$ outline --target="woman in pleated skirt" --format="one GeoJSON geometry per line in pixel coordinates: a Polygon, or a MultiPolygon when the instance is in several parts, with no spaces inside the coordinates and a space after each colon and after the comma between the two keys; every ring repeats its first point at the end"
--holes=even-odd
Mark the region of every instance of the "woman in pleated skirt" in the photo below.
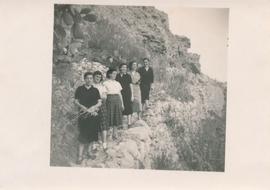
{"type": "Polygon", "coordinates": [[[122,88],[120,83],[115,80],[117,73],[118,72],[114,69],[109,69],[107,72],[107,79],[109,80],[104,81],[103,85],[104,85],[107,91],[107,98],[106,103],[108,122],[108,126],[113,129],[112,130],[112,135],[113,139],[117,139],[117,128],[120,128],[122,125],[123,116],[122,113],[124,106],[122,97],[121,92],[122,88]]]}

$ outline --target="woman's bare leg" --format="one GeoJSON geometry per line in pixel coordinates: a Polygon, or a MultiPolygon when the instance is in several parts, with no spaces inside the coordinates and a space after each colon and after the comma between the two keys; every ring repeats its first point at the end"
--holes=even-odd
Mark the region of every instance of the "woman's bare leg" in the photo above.
{"type": "Polygon", "coordinates": [[[117,138],[117,126],[113,126],[113,130],[112,135],[113,138],[117,138]]]}
{"type": "Polygon", "coordinates": [[[138,118],[138,120],[141,120],[141,112],[137,112],[138,118]]]}
{"type": "Polygon", "coordinates": [[[100,145],[103,141],[103,136],[102,132],[98,132],[98,142],[100,145]]]}
{"type": "Polygon", "coordinates": [[[128,126],[132,125],[131,124],[131,115],[129,115],[127,116],[128,122],[128,126]]]}
{"type": "Polygon", "coordinates": [[[145,100],[143,104],[142,102],[142,111],[145,111],[146,109],[146,102],[145,100]]]}
{"type": "Polygon", "coordinates": [[[80,143],[79,144],[79,149],[78,156],[78,160],[77,161],[79,165],[83,159],[83,158],[84,144],[80,143]]]}
{"type": "Polygon", "coordinates": [[[102,133],[102,138],[103,136],[102,140],[103,144],[103,148],[106,149],[107,147],[107,130],[103,130],[102,133]]]}
{"type": "Polygon", "coordinates": [[[92,150],[93,151],[94,146],[96,142],[92,142],[88,144],[88,150],[87,148],[88,154],[88,155],[91,159],[95,159],[97,157],[93,154],[92,150]]]}
{"type": "Polygon", "coordinates": [[[111,126],[109,129],[109,130],[107,134],[109,140],[111,141],[112,140],[113,130],[114,126],[111,126]]]}
{"type": "Polygon", "coordinates": [[[107,142],[107,130],[102,130],[102,142],[105,143],[107,142]]]}
{"type": "Polygon", "coordinates": [[[145,104],[146,110],[149,106],[149,100],[145,100],[145,104]]]}

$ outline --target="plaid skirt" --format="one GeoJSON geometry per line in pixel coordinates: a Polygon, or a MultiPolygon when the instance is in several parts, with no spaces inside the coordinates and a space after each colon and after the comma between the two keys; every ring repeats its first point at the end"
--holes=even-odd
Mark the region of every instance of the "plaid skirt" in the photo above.
{"type": "Polygon", "coordinates": [[[102,104],[99,111],[100,121],[100,131],[107,130],[108,130],[109,123],[108,122],[107,108],[106,104],[106,100],[104,99],[102,99],[102,104]]]}
{"type": "Polygon", "coordinates": [[[108,124],[110,126],[117,126],[122,125],[122,106],[120,96],[117,94],[108,94],[107,97],[106,106],[107,110],[108,124]]]}

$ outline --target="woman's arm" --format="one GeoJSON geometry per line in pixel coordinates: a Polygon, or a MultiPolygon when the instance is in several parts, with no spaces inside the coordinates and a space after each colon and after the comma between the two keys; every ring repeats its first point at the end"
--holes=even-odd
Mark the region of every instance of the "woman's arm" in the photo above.
{"type": "Polygon", "coordinates": [[[97,104],[96,104],[92,106],[88,109],[88,112],[92,114],[90,115],[97,115],[97,113],[99,109],[99,108],[102,104],[102,100],[100,99],[99,99],[97,104]]]}
{"type": "Polygon", "coordinates": [[[89,108],[88,110],[91,112],[95,112],[98,111],[99,108],[102,104],[101,96],[99,91],[98,90],[97,88],[96,90],[96,95],[97,103],[89,108]]]}
{"type": "Polygon", "coordinates": [[[87,110],[87,109],[84,105],[80,104],[79,100],[81,96],[81,87],[78,87],[75,92],[74,100],[74,104],[76,105],[82,110],[86,112],[87,110]]]}
{"type": "Polygon", "coordinates": [[[78,99],[75,99],[74,101],[75,105],[76,105],[81,109],[84,111],[87,111],[87,109],[84,105],[80,104],[78,99]]]}
{"type": "Polygon", "coordinates": [[[133,85],[132,81],[133,83],[131,75],[129,75],[129,83],[131,91],[131,101],[135,100],[134,99],[133,92],[133,85]]]}
{"type": "Polygon", "coordinates": [[[124,109],[124,105],[122,95],[120,91],[119,94],[121,101],[122,108],[124,109]]]}
{"type": "Polygon", "coordinates": [[[135,100],[134,99],[133,92],[133,85],[134,84],[130,83],[131,93],[131,101],[135,100]]]}
{"type": "Polygon", "coordinates": [[[89,107],[95,110],[99,110],[97,109],[102,105],[102,101],[103,100],[99,99],[97,104],[93,105],[95,106],[89,107]]]}

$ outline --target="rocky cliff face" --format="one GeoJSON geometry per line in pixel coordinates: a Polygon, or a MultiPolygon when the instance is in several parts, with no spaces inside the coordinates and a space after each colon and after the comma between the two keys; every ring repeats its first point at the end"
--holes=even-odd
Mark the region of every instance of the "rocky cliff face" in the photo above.
{"type": "Polygon", "coordinates": [[[97,153],[99,157],[95,160],[88,160],[84,162],[84,166],[101,167],[118,167],[164,169],[199,170],[207,170],[224,171],[224,165],[226,104],[226,84],[211,79],[200,72],[199,55],[188,51],[191,45],[190,41],[187,37],[175,35],[170,32],[167,15],[153,7],[148,7],[72,5],[55,5],[53,60],[52,128],[51,147],[51,165],[71,165],[76,160],[77,144],[76,112],[72,100],[76,87],[82,83],[82,72],[99,70],[105,73],[108,65],[107,56],[113,56],[118,64],[135,60],[140,63],[144,57],[149,57],[155,72],[155,85],[151,97],[151,108],[144,117],[145,123],[135,123],[134,128],[124,132],[122,138],[105,154],[101,151],[97,153]],[[140,139],[140,134],[145,133],[147,137],[148,141],[140,139]]]}
{"type": "Polygon", "coordinates": [[[180,67],[184,67],[195,73],[200,73],[199,55],[187,52],[190,47],[190,40],[186,37],[172,34],[169,29],[168,16],[164,13],[152,7],[97,6],[61,5],[55,5],[54,54],[54,63],[63,62],[68,62],[77,61],[83,57],[87,56],[90,60],[94,59],[104,63],[106,57],[112,55],[121,62],[129,61],[134,59],[139,60],[146,56],[151,57],[155,66],[158,65],[167,65],[171,63],[180,67]],[[63,61],[64,52],[65,50],[70,57],[63,61]]]}

